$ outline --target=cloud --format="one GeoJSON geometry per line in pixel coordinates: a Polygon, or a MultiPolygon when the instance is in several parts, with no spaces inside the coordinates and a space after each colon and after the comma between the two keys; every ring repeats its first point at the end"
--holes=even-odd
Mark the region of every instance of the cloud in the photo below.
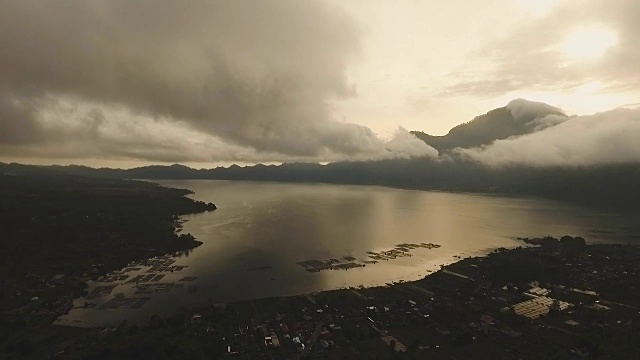
{"type": "MultiPolygon", "coordinates": [[[[469,95],[487,97],[504,94],[515,90],[530,89],[550,91],[564,91],[576,88],[586,83],[596,81],[601,82],[607,91],[621,91],[636,90],[640,85],[640,71],[629,64],[636,64],[640,59],[640,49],[637,45],[640,40],[640,24],[637,20],[637,15],[640,11],[640,2],[633,0],[619,0],[612,3],[598,0],[568,0],[560,3],[545,16],[524,22],[500,40],[487,44],[472,54],[472,62],[489,62],[493,66],[484,66],[490,70],[460,72],[448,75],[450,83],[440,95],[449,96],[469,95]],[[584,32],[590,33],[593,29],[611,34],[616,39],[615,43],[603,50],[602,57],[577,59],[566,53],[566,41],[572,34],[584,32]]],[[[596,39],[574,39],[571,47],[588,53],[589,47],[598,45],[596,39]]]]}
{"type": "MultiPolygon", "coordinates": [[[[22,133],[11,127],[1,134],[13,134],[11,138],[0,142],[0,155],[11,157],[50,159],[89,159],[122,160],[133,159],[157,162],[198,162],[202,163],[221,162],[277,162],[282,161],[295,162],[321,159],[325,161],[370,160],[429,155],[416,149],[427,147],[422,141],[415,143],[416,138],[403,129],[398,131],[391,141],[393,145],[389,147],[368,128],[354,124],[342,123],[330,125],[316,133],[325,137],[318,140],[329,145],[316,159],[305,155],[286,155],[271,151],[259,151],[251,147],[228,142],[219,137],[192,128],[189,124],[160,116],[151,118],[143,114],[135,113],[125,107],[106,106],[96,103],[79,103],[73,99],[44,99],[38,105],[37,119],[19,117],[33,121],[27,122],[0,122],[0,131],[5,126],[23,125],[22,133]],[[24,139],[16,138],[16,134],[24,134],[24,139]]],[[[30,104],[11,103],[13,107],[0,107],[2,113],[16,112],[18,117],[24,115],[23,107],[35,107],[30,104]]]]}
{"type": "Polygon", "coordinates": [[[586,166],[608,164],[631,163],[640,163],[640,144],[637,140],[640,136],[640,108],[620,108],[591,115],[574,117],[556,126],[524,136],[497,141],[490,145],[479,148],[455,150],[462,156],[493,166],[518,165],[545,166],[586,166]]]}
{"type": "Polygon", "coordinates": [[[527,122],[533,119],[539,118],[539,114],[545,114],[553,113],[562,114],[562,112],[559,108],[540,102],[531,101],[524,99],[519,98],[511,101],[506,105],[506,108],[509,109],[513,117],[518,121],[525,121],[527,122]]]}
{"type": "Polygon", "coordinates": [[[23,98],[15,96],[11,92],[0,89],[0,144],[21,144],[37,142],[42,136],[36,117],[39,100],[35,99],[23,98]]]}
{"type": "Polygon", "coordinates": [[[392,139],[386,143],[385,148],[395,157],[403,157],[407,158],[412,157],[430,157],[434,158],[438,157],[438,151],[400,126],[396,131],[392,139]]]}
{"type": "Polygon", "coordinates": [[[368,128],[335,120],[329,106],[332,100],[353,96],[354,91],[346,76],[348,66],[360,57],[360,29],[347,15],[321,1],[278,0],[259,2],[246,0],[226,1],[193,0],[187,3],[136,0],[0,1],[3,9],[0,13],[0,139],[4,151],[38,153],[29,143],[37,143],[48,150],[44,155],[77,149],[101,155],[178,159],[188,156],[213,160],[227,155],[229,160],[242,155],[272,159],[378,156],[385,144],[368,128]],[[60,102],[71,108],[94,107],[92,116],[70,114],[72,121],[60,115],[60,102]],[[125,124],[118,116],[123,113],[136,124],[125,124]],[[183,151],[170,157],[164,152],[183,151]]]}
{"type": "Polygon", "coordinates": [[[523,99],[516,99],[509,102],[506,106],[510,111],[515,120],[519,122],[523,122],[526,127],[538,131],[548,127],[555,126],[567,120],[569,118],[559,108],[540,102],[531,101],[523,99]]]}

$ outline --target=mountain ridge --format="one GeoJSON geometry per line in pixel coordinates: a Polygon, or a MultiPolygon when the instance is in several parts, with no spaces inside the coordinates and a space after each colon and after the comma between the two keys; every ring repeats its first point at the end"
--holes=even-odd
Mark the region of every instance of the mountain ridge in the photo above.
{"type": "Polygon", "coordinates": [[[495,141],[528,134],[556,125],[571,118],[559,109],[548,104],[521,99],[516,99],[509,102],[506,106],[494,109],[482,115],[476,116],[471,120],[453,127],[446,135],[440,136],[430,135],[421,131],[411,131],[411,133],[441,153],[445,153],[455,148],[472,148],[491,144],[495,141]]]}
{"type": "Polygon", "coordinates": [[[329,163],[325,165],[316,163],[288,163],[277,165],[198,169],[186,167],[154,166],[150,172],[148,168],[119,169],[60,166],[40,166],[0,163],[0,176],[77,176],[91,178],[106,178],[156,180],[184,180],[188,179],[213,180],[270,181],[281,182],[313,182],[333,184],[372,185],[409,189],[460,192],[491,193],[504,195],[535,196],[599,207],[640,211],[640,189],[636,184],[640,182],[640,167],[636,164],[620,164],[585,167],[546,167],[516,166],[500,168],[492,168],[479,163],[462,159],[443,161],[426,158],[376,160],[374,161],[329,163]]]}
{"type": "Polygon", "coordinates": [[[280,165],[264,165],[219,167],[207,169],[194,169],[180,164],[166,165],[153,165],[129,169],[92,168],[84,166],[36,166],[0,163],[0,176],[14,175],[75,176],[128,179],[163,180],[199,179],[292,182],[312,182],[360,185],[375,185],[410,189],[471,192],[538,196],[584,204],[616,208],[626,208],[640,211],[640,188],[635,184],[640,183],[640,167],[637,162],[604,164],[585,166],[568,166],[554,165],[539,167],[533,165],[517,164],[501,167],[495,167],[467,158],[452,150],[461,146],[483,146],[501,137],[512,137],[522,133],[534,132],[557,125],[571,118],[556,108],[545,104],[518,99],[512,101],[504,107],[493,110],[451,130],[449,135],[461,134],[455,144],[443,142],[439,158],[424,157],[400,158],[371,161],[336,162],[327,164],[311,163],[284,163],[280,165]],[[477,133],[475,137],[461,135],[477,133]],[[484,132],[476,129],[486,128],[484,132]]]}

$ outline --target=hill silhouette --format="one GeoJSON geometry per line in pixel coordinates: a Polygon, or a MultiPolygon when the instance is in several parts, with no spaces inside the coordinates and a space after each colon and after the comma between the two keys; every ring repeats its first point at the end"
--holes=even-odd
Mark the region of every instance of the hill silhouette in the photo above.
{"type": "Polygon", "coordinates": [[[501,168],[492,168],[476,162],[459,159],[444,161],[426,158],[394,159],[378,161],[340,162],[323,165],[314,163],[287,163],[280,165],[231,166],[227,168],[197,169],[181,166],[158,166],[127,169],[94,168],[74,166],[36,166],[0,163],[0,174],[10,175],[57,176],[61,174],[93,178],[137,179],[193,179],[331,183],[340,184],[377,185],[412,189],[475,192],[533,196],[538,196],[588,205],[640,210],[640,190],[637,185],[640,181],[640,167],[636,164],[618,164],[584,167],[543,167],[513,166],[501,168]]]}
{"type": "Polygon", "coordinates": [[[442,153],[455,148],[472,148],[490,144],[497,140],[505,139],[510,137],[528,134],[560,123],[570,118],[559,109],[544,103],[530,101],[522,99],[515,99],[505,106],[490,111],[485,114],[476,117],[472,120],[452,128],[447,135],[441,136],[430,135],[420,131],[411,131],[414,135],[442,153]]]}
{"type": "MultiPolygon", "coordinates": [[[[156,165],[129,169],[93,168],[82,166],[36,166],[0,163],[0,174],[11,175],[33,175],[50,176],[62,174],[93,178],[140,179],[196,179],[298,182],[316,182],[344,184],[378,185],[413,189],[476,192],[539,196],[589,205],[640,210],[640,168],[637,162],[608,164],[575,167],[567,166],[553,166],[539,167],[522,164],[502,167],[492,167],[463,157],[451,151],[450,155],[438,158],[419,157],[406,159],[390,159],[374,161],[340,162],[326,164],[310,163],[286,163],[279,165],[230,166],[205,169],[195,169],[177,164],[168,166],[156,165]]],[[[496,140],[530,133],[562,123],[570,118],[558,109],[546,104],[517,99],[502,107],[491,111],[453,129],[446,136],[436,137],[423,134],[439,151],[444,152],[459,147],[475,147],[489,144],[496,140]]]]}

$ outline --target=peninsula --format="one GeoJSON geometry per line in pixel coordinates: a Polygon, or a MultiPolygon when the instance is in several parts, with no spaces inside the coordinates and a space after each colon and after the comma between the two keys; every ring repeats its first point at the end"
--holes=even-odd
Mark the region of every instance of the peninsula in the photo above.
{"type": "Polygon", "coordinates": [[[10,353],[24,355],[71,337],[69,333],[76,331],[51,325],[54,319],[69,310],[73,299],[83,294],[87,281],[121,268],[130,262],[192,249],[202,244],[190,234],[180,234],[180,215],[216,210],[215,204],[188,199],[189,190],[168,188],[143,181],[91,179],[69,175],[29,176],[0,175],[0,228],[2,232],[0,243],[0,285],[2,289],[0,300],[0,337],[10,353]]]}

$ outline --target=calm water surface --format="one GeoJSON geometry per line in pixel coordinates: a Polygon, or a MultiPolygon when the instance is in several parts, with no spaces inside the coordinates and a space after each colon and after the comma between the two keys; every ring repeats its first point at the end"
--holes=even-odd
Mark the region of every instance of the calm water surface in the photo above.
{"type": "MultiPolygon", "coordinates": [[[[166,272],[160,283],[182,283],[182,287],[166,292],[139,295],[135,286],[122,281],[111,283],[89,283],[90,287],[115,285],[111,295],[90,300],[99,306],[119,292],[126,297],[150,297],[141,308],[120,310],[76,309],[60,319],[60,323],[82,326],[118,324],[122,319],[145,322],[153,314],[164,315],[173,313],[179,308],[273,296],[290,295],[358,285],[372,286],[400,280],[411,280],[423,277],[443,264],[456,260],[454,256],[467,256],[481,254],[499,247],[511,247],[523,245],[514,238],[567,234],[583,236],[590,242],[617,242],[640,241],[640,231],[632,216],[620,213],[600,211],[542,199],[403,190],[380,187],[256,182],[190,180],[186,181],[161,181],[163,185],[194,190],[193,199],[214,202],[219,208],[214,212],[185,216],[184,232],[189,232],[205,244],[184,255],[177,257],[174,265],[187,265],[182,271],[166,272]],[[440,243],[439,249],[418,249],[411,251],[412,257],[401,258],[350,270],[329,270],[311,274],[296,262],[314,259],[323,260],[353,256],[360,262],[368,259],[367,251],[391,250],[397,243],[440,243]],[[197,278],[191,281],[180,281],[186,277],[197,278]]],[[[126,275],[146,274],[148,266],[131,272],[126,275]]],[[[86,300],[77,298],[76,305],[81,306],[86,300]]]]}

